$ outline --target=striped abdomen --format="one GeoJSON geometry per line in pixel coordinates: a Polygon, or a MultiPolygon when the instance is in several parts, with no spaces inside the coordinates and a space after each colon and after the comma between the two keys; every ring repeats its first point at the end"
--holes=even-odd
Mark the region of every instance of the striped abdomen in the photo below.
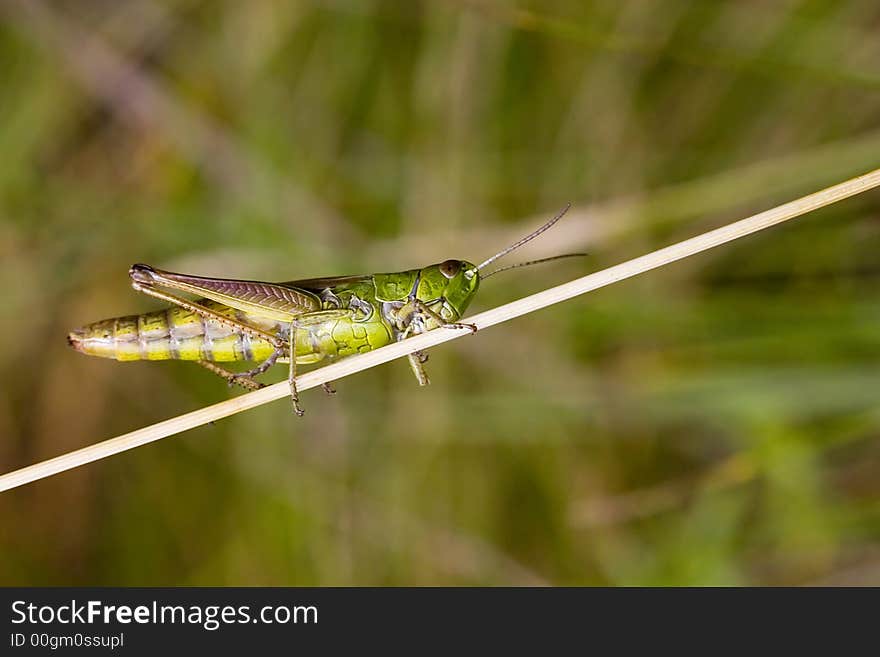
{"type": "MultiPolygon", "coordinates": [[[[216,362],[263,360],[271,355],[273,348],[267,341],[247,335],[179,307],[171,307],[165,310],[98,321],[68,334],[69,344],[82,353],[124,361],[143,360],[206,360],[216,362]]],[[[244,313],[212,301],[202,300],[201,304],[214,311],[272,333],[281,334],[286,325],[244,313]]]]}

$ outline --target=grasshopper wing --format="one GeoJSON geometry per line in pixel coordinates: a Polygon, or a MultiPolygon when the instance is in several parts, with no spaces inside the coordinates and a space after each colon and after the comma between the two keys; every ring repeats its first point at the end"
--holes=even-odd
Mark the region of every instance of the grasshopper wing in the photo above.
{"type": "Polygon", "coordinates": [[[332,288],[342,285],[349,285],[367,282],[372,282],[373,275],[350,275],[348,276],[326,277],[309,279],[305,279],[281,283],[281,285],[288,287],[292,287],[308,291],[320,292],[328,288],[332,288]]]}
{"type": "Polygon", "coordinates": [[[143,264],[135,264],[129,272],[135,286],[163,287],[187,292],[213,300],[236,309],[278,321],[289,322],[304,313],[320,310],[321,306],[319,298],[312,292],[292,285],[244,280],[215,278],[194,276],[159,270],[143,264]]]}

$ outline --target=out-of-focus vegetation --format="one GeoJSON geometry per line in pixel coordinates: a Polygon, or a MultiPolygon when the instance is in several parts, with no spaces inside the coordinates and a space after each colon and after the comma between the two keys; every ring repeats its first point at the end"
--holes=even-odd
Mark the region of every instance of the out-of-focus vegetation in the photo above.
{"type": "MultiPolygon", "coordinates": [[[[0,463],[5,472],[225,398],[226,384],[190,363],[120,363],[83,357],[66,348],[65,332],[83,323],[157,307],[128,288],[127,268],[134,261],[195,273],[275,280],[407,268],[452,257],[481,259],[573,201],[571,217],[520,254],[520,259],[585,248],[594,257],[500,275],[487,282],[474,308],[484,309],[730,221],[878,166],[880,154],[880,7],[875,0],[539,2],[382,2],[8,1],[0,5],[0,374],[0,463]]],[[[880,194],[870,193],[767,232],[432,351],[430,389],[419,389],[402,361],[338,382],[339,395],[303,394],[307,415],[300,420],[281,402],[1,495],[0,583],[9,584],[772,584],[880,582],[880,194]]]]}

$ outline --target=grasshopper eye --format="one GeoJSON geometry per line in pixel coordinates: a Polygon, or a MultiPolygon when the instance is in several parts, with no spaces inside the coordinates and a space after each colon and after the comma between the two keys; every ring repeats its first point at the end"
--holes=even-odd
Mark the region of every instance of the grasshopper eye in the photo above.
{"type": "Polygon", "coordinates": [[[461,263],[456,260],[447,260],[439,265],[439,270],[447,279],[451,279],[457,275],[461,268],[461,263]]]}

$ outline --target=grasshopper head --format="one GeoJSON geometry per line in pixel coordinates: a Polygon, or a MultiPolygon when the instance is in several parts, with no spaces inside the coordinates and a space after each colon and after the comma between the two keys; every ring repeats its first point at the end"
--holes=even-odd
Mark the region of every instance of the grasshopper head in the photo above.
{"type": "Polygon", "coordinates": [[[421,270],[417,296],[424,301],[429,301],[440,298],[445,299],[450,309],[454,312],[456,316],[444,317],[447,321],[455,321],[461,317],[479,287],[480,277],[476,266],[469,262],[458,260],[448,260],[441,263],[426,267],[421,270]]]}
{"type": "Polygon", "coordinates": [[[503,267],[487,273],[480,273],[483,268],[522,246],[547,230],[562,218],[571,205],[567,205],[561,212],[536,230],[477,265],[461,260],[447,260],[441,263],[429,266],[420,270],[416,294],[418,298],[427,303],[442,299],[446,302],[440,310],[443,319],[449,322],[455,322],[461,317],[478,289],[481,280],[500,272],[564,258],[587,255],[580,253],[564,254],[503,267]]]}

